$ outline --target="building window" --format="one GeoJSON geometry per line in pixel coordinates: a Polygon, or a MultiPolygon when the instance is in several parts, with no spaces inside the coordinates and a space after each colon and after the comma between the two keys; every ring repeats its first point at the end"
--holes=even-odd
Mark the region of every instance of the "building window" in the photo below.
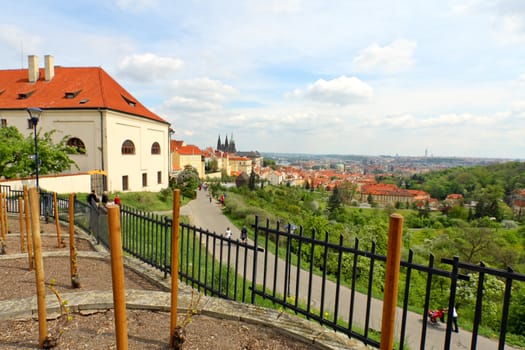
{"type": "Polygon", "coordinates": [[[162,173],[163,172],[159,171],[157,173],[157,183],[160,184],[162,183],[162,173]]]}
{"type": "Polygon", "coordinates": [[[142,176],[142,185],[143,187],[147,187],[147,173],[143,173],[142,176]]]}
{"type": "Polygon", "coordinates": [[[85,145],[81,139],[74,137],[72,138],[70,138],[67,142],[67,146],[72,147],[76,149],[77,153],[81,154],[85,154],[86,152],[86,150],[85,145]]]}
{"type": "Polygon", "coordinates": [[[154,142],[151,147],[151,154],[159,155],[161,152],[160,148],[160,144],[158,142],[154,142]]]}
{"type": "Polygon", "coordinates": [[[1,122],[1,126],[2,128],[6,128],[7,126],[7,119],[3,119],[2,117],[1,122]]]}
{"type": "Polygon", "coordinates": [[[124,176],[122,176],[122,190],[125,191],[129,189],[128,180],[128,176],[126,175],[124,176]]]}
{"type": "Polygon", "coordinates": [[[122,145],[121,149],[121,153],[124,154],[135,154],[135,148],[134,143],[130,140],[125,140],[122,145]]]}
{"type": "Polygon", "coordinates": [[[31,119],[26,120],[28,121],[28,129],[33,129],[33,124],[31,119]]]}

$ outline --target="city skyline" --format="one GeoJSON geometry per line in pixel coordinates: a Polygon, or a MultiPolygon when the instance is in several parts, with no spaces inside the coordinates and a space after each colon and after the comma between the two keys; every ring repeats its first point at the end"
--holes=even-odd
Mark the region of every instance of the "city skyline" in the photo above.
{"type": "Polygon", "coordinates": [[[292,153],[422,156],[426,153],[436,156],[525,159],[525,4],[516,0],[429,1],[424,3],[413,0],[395,4],[387,1],[319,1],[297,0],[197,1],[177,2],[154,0],[79,1],[75,2],[29,0],[10,3],[0,15],[1,69],[27,68],[27,55],[38,55],[42,67],[44,54],[54,55],[57,66],[101,66],[146,106],[172,124],[175,138],[200,147],[215,146],[218,135],[234,135],[237,149],[245,151],[292,153]]]}

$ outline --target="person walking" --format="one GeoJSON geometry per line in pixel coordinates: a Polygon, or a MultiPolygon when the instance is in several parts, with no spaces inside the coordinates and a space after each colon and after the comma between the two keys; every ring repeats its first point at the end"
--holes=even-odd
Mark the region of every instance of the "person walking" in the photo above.
{"type": "Polygon", "coordinates": [[[230,227],[227,227],[226,234],[226,238],[229,239],[230,239],[232,235],[232,231],[231,231],[230,227]]]}
{"type": "Polygon", "coordinates": [[[247,231],[246,226],[243,226],[241,230],[241,241],[244,243],[246,243],[247,237],[247,231]]]}
{"type": "Polygon", "coordinates": [[[98,207],[99,199],[96,193],[95,189],[93,189],[89,195],[87,197],[88,204],[92,206],[93,208],[97,208],[98,207]]]}
{"type": "Polygon", "coordinates": [[[458,319],[458,315],[455,307],[453,307],[452,312],[452,319],[454,327],[454,332],[458,333],[459,331],[457,320],[458,319]]]}

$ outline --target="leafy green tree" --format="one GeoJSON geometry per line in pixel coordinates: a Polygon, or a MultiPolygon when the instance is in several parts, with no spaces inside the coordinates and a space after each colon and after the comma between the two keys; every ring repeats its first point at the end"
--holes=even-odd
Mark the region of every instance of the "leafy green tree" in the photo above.
{"type": "Polygon", "coordinates": [[[217,172],[219,169],[218,164],[218,160],[214,158],[205,164],[205,171],[208,173],[213,172],[217,172]]]}
{"type": "Polygon", "coordinates": [[[332,216],[340,209],[342,205],[342,201],[340,192],[337,186],[333,188],[333,190],[331,195],[328,200],[328,204],[327,207],[328,211],[330,214],[330,216],[332,216]]]}
{"type": "MultiPolygon", "coordinates": [[[[0,128],[0,175],[6,178],[21,177],[26,177],[35,174],[35,162],[34,157],[35,151],[34,136],[32,135],[25,137],[14,127],[8,127],[4,128],[0,128]]],[[[73,154],[77,153],[76,148],[67,146],[67,142],[68,136],[63,137],[57,144],[52,140],[56,130],[46,132],[42,136],[39,131],[37,134],[39,169],[39,174],[43,175],[60,173],[74,166],[78,169],[78,167],[74,161],[70,159],[69,154],[73,154]]]]}
{"type": "Polygon", "coordinates": [[[247,173],[246,172],[242,172],[239,176],[236,177],[235,182],[237,187],[241,187],[246,186],[249,184],[250,179],[247,173]]]}
{"type": "Polygon", "coordinates": [[[275,160],[270,158],[264,158],[263,161],[263,166],[265,167],[269,167],[275,170],[277,169],[277,165],[275,160]]]}
{"type": "Polygon", "coordinates": [[[188,198],[192,198],[192,199],[196,197],[196,190],[200,182],[198,173],[196,169],[190,166],[186,166],[183,171],[179,173],[176,177],[172,178],[170,182],[170,187],[180,189],[182,195],[188,198]]]}
{"type": "Polygon", "coordinates": [[[256,189],[256,185],[257,175],[256,176],[255,171],[252,170],[250,174],[249,182],[249,186],[250,190],[254,191],[256,189]]]}

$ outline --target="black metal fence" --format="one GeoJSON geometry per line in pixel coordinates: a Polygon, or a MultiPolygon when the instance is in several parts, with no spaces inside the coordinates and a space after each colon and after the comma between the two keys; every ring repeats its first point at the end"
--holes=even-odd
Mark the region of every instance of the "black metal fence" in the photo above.
{"type": "MultiPolygon", "coordinates": [[[[181,223],[179,235],[179,278],[205,294],[242,302],[257,303],[266,301],[280,306],[374,347],[379,348],[380,313],[383,276],[386,257],[377,253],[373,242],[369,249],[363,249],[357,239],[349,247],[341,235],[337,242],[330,241],[329,233],[319,235],[314,231],[305,235],[301,227],[292,231],[289,225],[283,229],[277,224],[273,228],[268,221],[262,224],[256,219],[251,228],[253,233],[247,243],[232,239],[208,230],[181,223]]],[[[482,322],[487,278],[495,278],[504,285],[503,295],[499,305],[498,324],[499,334],[497,348],[504,349],[513,289],[525,281],[525,275],[513,272],[510,268],[503,270],[462,262],[456,257],[435,262],[431,254],[426,265],[414,263],[414,253],[410,250],[400,265],[404,281],[400,281],[398,335],[398,349],[411,348],[425,349],[429,340],[428,312],[435,303],[432,290],[437,286],[448,295],[445,306],[450,310],[456,306],[458,283],[475,280],[474,315],[470,348],[475,350],[479,345],[479,327],[482,322]],[[408,325],[417,322],[421,324],[417,331],[407,332],[408,325]],[[419,299],[421,307],[414,311],[409,311],[409,305],[419,299]],[[413,296],[415,288],[419,295],[413,296]]],[[[165,278],[171,271],[171,255],[172,219],[123,206],[120,211],[123,251],[164,272],[165,278]]],[[[109,247],[107,217],[104,210],[93,208],[81,201],[75,200],[75,224],[94,235],[103,244],[109,247]]],[[[441,329],[441,345],[432,338],[432,346],[451,350],[452,319],[448,316],[445,330],[441,329]]],[[[10,191],[7,206],[9,212],[17,212],[20,192],[10,191]]],[[[68,221],[69,200],[59,199],[59,218],[68,221]]]]}

